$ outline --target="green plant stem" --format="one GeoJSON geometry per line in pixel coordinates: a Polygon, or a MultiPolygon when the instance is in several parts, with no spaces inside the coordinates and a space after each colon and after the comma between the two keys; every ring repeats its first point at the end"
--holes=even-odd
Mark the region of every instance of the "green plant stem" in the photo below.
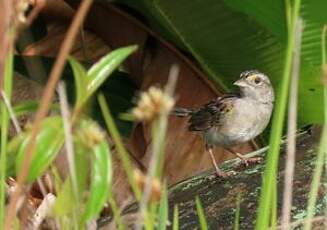
{"type": "MultiPolygon", "coordinates": [[[[0,226],[4,226],[5,203],[6,185],[6,160],[8,135],[9,125],[9,115],[8,111],[4,102],[2,100],[1,105],[1,144],[0,167],[0,222],[0,226]]],[[[11,98],[12,85],[13,69],[13,53],[11,49],[7,56],[5,61],[4,78],[4,92],[7,97],[11,98]]]]}
{"type": "MultiPolygon", "coordinates": [[[[272,210],[270,224],[271,222],[271,227],[272,229],[276,229],[277,225],[277,221],[278,215],[277,217],[278,212],[277,201],[278,200],[277,193],[277,184],[276,184],[273,189],[273,191],[271,201],[272,208],[270,209],[272,210]]],[[[274,178],[274,181],[276,181],[276,178],[274,178]]]]}
{"type": "MultiPolygon", "coordinates": [[[[317,199],[318,191],[320,183],[319,184],[321,175],[324,163],[325,154],[327,149],[327,127],[325,124],[324,126],[319,147],[316,162],[316,166],[314,170],[313,180],[312,180],[308,203],[306,221],[304,226],[304,230],[310,230],[312,222],[311,221],[314,215],[316,201],[317,199]]],[[[325,105],[326,107],[326,102],[325,105]]]]}
{"type": "Polygon", "coordinates": [[[159,221],[157,229],[160,230],[164,230],[167,228],[168,218],[168,202],[167,189],[166,185],[164,186],[163,186],[161,191],[162,191],[160,203],[158,213],[158,217],[159,221]]]}
{"type": "MultiPolygon", "coordinates": [[[[168,119],[167,115],[162,115],[155,119],[152,123],[151,132],[153,140],[152,141],[152,156],[149,165],[149,170],[145,185],[144,193],[142,199],[140,203],[140,218],[136,227],[136,229],[141,229],[141,225],[142,219],[146,219],[147,211],[147,205],[149,201],[153,179],[161,174],[162,165],[163,161],[162,159],[164,151],[165,134],[166,134],[168,119]]],[[[148,223],[145,229],[151,229],[152,227],[148,223]]]]}
{"type": "MultiPolygon", "coordinates": [[[[321,175],[323,170],[324,160],[326,160],[327,148],[327,86],[324,84],[324,123],[318,151],[316,162],[316,167],[315,167],[309,195],[306,220],[303,229],[306,230],[312,229],[311,228],[312,223],[311,220],[314,216],[315,206],[317,198],[321,175]]],[[[326,65],[326,45],[325,41],[326,37],[326,26],[323,27],[322,34],[322,43],[321,47],[322,57],[322,63],[324,68],[326,68],[324,65],[326,65]]],[[[324,69],[323,72],[324,76],[322,77],[326,78],[326,70],[324,69]]],[[[325,83],[326,85],[326,79],[324,79],[325,83]]]]}
{"type": "Polygon", "coordinates": [[[263,181],[261,194],[259,204],[255,229],[260,230],[268,228],[269,224],[269,219],[271,211],[272,192],[277,183],[276,178],[277,173],[281,139],[287,104],[288,91],[289,87],[291,66],[292,66],[292,60],[294,45],[294,36],[295,22],[298,17],[300,9],[300,0],[295,0],[292,11],[292,19],[290,24],[291,26],[291,33],[288,34],[287,47],[282,81],[280,87],[279,94],[277,98],[274,115],[273,118],[273,122],[270,139],[270,146],[267,157],[267,163],[265,168],[263,181]]]}
{"type": "MultiPolygon", "coordinates": [[[[147,214],[147,208],[149,199],[151,194],[152,182],[155,177],[160,178],[163,166],[164,161],[165,143],[165,138],[167,130],[168,124],[168,119],[169,113],[160,114],[152,123],[151,125],[152,145],[151,144],[152,151],[152,155],[150,160],[148,174],[146,179],[144,193],[141,201],[140,202],[140,215],[138,216],[138,220],[136,224],[136,230],[140,230],[142,227],[142,219],[144,220],[148,219],[147,214]]],[[[179,67],[176,65],[172,65],[170,69],[167,84],[166,84],[164,93],[173,99],[173,95],[175,88],[179,72],[179,67]]],[[[145,229],[151,229],[152,225],[146,222],[145,229]]]]}
{"type": "Polygon", "coordinates": [[[99,94],[98,99],[99,104],[106,124],[108,131],[111,135],[115,143],[117,148],[117,152],[121,160],[128,179],[133,191],[135,196],[138,201],[141,197],[141,193],[134,180],[133,173],[134,170],[129,158],[128,153],[125,148],[122,141],[118,130],[111,115],[104,96],[101,94],[99,94]]]}
{"type": "Polygon", "coordinates": [[[236,230],[239,230],[240,228],[240,204],[241,196],[240,192],[237,196],[236,201],[236,208],[234,222],[234,228],[232,229],[236,230]]]}
{"type": "Polygon", "coordinates": [[[178,230],[179,228],[179,215],[178,206],[176,203],[174,207],[173,222],[173,230],[178,230]]]}
{"type": "Polygon", "coordinates": [[[205,217],[205,213],[204,211],[199,197],[197,196],[195,200],[196,206],[198,217],[200,224],[201,230],[207,230],[208,228],[207,222],[205,217]]]}

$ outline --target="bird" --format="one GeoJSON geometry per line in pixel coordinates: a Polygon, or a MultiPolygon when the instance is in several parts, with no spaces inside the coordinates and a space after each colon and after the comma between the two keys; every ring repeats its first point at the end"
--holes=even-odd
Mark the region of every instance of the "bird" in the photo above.
{"type": "Polygon", "coordinates": [[[269,123],[273,109],[275,96],[273,87],[267,75],[257,70],[249,70],[241,72],[239,79],[232,83],[240,89],[235,93],[227,93],[210,101],[206,104],[197,108],[175,108],[172,114],[178,117],[188,117],[188,130],[192,132],[196,132],[202,135],[206,150],[209,154],[217,175],[220,177],[227,177],[228,174],[219,168],[215,159],[213,152],[214,146],[220,146],[241,159],[241,162],[247,166],[250,162],[258,162],[261,158],[248,158],[230,148],[234,146],[248,141],[253,139],[263,132],[269,123]]]}

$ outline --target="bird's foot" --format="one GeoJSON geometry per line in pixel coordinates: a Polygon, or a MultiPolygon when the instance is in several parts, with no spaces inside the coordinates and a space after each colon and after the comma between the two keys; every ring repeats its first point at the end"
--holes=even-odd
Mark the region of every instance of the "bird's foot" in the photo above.
{"type": "Polygon", "coordinates": [[[250,165],[251,164],[256,164],[262,162],[263,158],[261,157],[254,157],[250,158],[242,157],[241,160],[241,165],[245,166],[246,167],[250,165]]]}

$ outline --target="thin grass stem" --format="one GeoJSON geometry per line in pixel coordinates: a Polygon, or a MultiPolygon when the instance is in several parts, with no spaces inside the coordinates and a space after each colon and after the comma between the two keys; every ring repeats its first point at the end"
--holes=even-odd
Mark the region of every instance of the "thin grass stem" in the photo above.
{"type": "MultiPolygon", "coordinates": [[[[275,105],[275,109],[273,119],[273,123],[271,131],[270,142],[269,140],[270,147],[267,156],[267,160],[266,167],[264,173],[262,188],[260,196],[259,204],[255,228],[257,230],[267,229],[269,225],[270,220],[269,219],[271,212],[272,191],[277,182],[276,179],[280,149],[281,140],[285,115],[287,104],[288,93],[290,77],[290,69],[291,71],[293,53],[295,40],[294,38],[295,34],[295,25],[294,23],[298,17],[300,9],[301,0],[295,0],[292,11],[291,19],[291,29],[288,31],[292,31],[288,35],[283,74],[282,80],[280,85],[279,92],[275,105]]],[[[287,11],[290,9],[286,9],[287,11]]]]}
{"type": "Polygon", "coordinates": [[[306,219],[303,230],[310,230],[312,223],[311,219],[313,219],[315,212],[315,206],[317,199],[319,186],[324,164],[326,159],[327,151],[327,89],[326,82],[327,76],[326,69],[324,65],[326,65],[326,49],[325,45],[326,45],[325,41],[326,37],[326,25],[322,31],[322,42],[321,46],[323,70],[324,94],[324,122],[319,146],[318,151],[313,177],[310,189],[307,210],[307,214],[306,219]]]}
{"type": "MultiPolygon", "coordinates": [[[[2,100],[1,107],[1,144],[0,167],[0,226],[4,225],[5,206],[6,182],[6,170],[7,168],[6,164],[7,160],[7,146],[9,126],[9,114],[5,104],[4,100],[2,100]]],[[[5,62],[3,89],[0,90],[4,92],[3,95],[8,95],[9,99],[11,96],[13,76],[13,62],[14,62],[12,49],[10,49],[10,52],[8,52],[5,62]]]]}
{"type": "MultiPolygon", "coordinates": [[[[151,129],[152,139],[152,155],[150,160],[148,174],[146,179],[144,193],[141,201],[140,202],[140,212],[136,226],[136,230],[142,230],[142,220],[146,220],[147,210],[147,206],[149,201],[152,185],[153,179],[160,176],[163,166],[165,137],[168,125],[168,114],[162,114],[156,119],[152,123],[151,129]]],[[[179,72],[179,66],[173,65],[170,70],[167,84],[165,90],[165,94],[166,94],[172,97],[173,95],[179,72]]]]}
{"type": "Polygon", "coordinates": [[[233,229],[235,230],[239,230],[240,228],[240,206],[241,198],[241,194],[239,193],[236,198],[236,208],[235,212],[234,225],[233,229]]]}
{"type": "Polygon", "coordinates": [[[129,182],[132,188],[134,194],[137,200],[139,200],[141,195],[139,188],[136,185],[133,175],[133,167],[131,162],[129,158],[129,155],[124,146],[123,142],[121,138],[118,130],[110,113],[110,111],[105,98],[102,93],[98,95],[98,100],[102,113],[104,119],[107,127],[108,131],[111,135],[117,148],[117,152],[122,162],[125,171],[129,182]]]}
{"type": "Polygon", "coordinates": [[[179,217],[178,204],[175,204],[174,208],[173,221],[173,230],[179,230],[179,217]]]}
{"type": "Polygon", "coordinates": [[[67,34],[63,43],[61,47],[53,68],[50,74],[49,80],[45,88],[41,101],[40,106],[36,114],[35,119],[31,133],[31,139],[26,149],[24,164],[21,170],[18,174],[17,179],[17,184],[16,189],[10,200],[9,206],[7,211],[4,229],[9,230],[14,220],[16,212],[16,204],[20,196],[24,182],[29,170],[32,158],[36,143],[36,137],[38,133],[41,126],[41,123],[46,116],[49,110],[52,99],[55,91],[56,85],[60,77],[76,36],[81,25],[92,3],[92,0],[85,0],[81,2],[81,3],[79,8],[76,13],[71,25],[68,30],[67,34]]]}
{"type": "Polygon", "coordinates": [[[298,87],[300,70],[300,62],[301,40],[302,36],[303,24],[302,20],[299,18],[296,23],[295,36],[295,43],[292,74],[290,88],[290,92],[288,109],[288,122],[287,145],[286,164],[285,168],[284,183],[283,203],[282,212],[282,218],[281,222],[284,227],[283,230],[287,230],[290,222],[291,209],[292,205],[292,201],[293,183],[295,162],[296,142],[297,118],[298,91],[298,87]]]}

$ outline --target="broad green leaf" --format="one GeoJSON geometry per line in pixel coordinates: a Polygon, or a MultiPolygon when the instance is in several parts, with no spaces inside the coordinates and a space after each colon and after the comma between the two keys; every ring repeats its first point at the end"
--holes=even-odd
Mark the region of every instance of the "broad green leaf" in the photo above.
{"type": "Polygon", "coordinates": [[[121,3],[138,11],[147,19],[147,25],[149,25],[150,26],[152,30],[159,34],[169,41],[172,42],[180,48],[184,50],[186,50],[185,46],[178,36],[172,29],[169,23],[167,23],[153,3],[153,0],[141,0],[137,1],[133,0],[117,0],[117,2],[121,3]]]}
{"type": "MultiPolygon", "coordinates": [[[[224,1],[209,0],[205,1],[196,0],[192,1],[182,0],[178,1],[168,0],[152,0],[153,4],[171,26],[207,73],[212,80],[226,89],[231,89],[233,81],[239,77],[240,72],[250,69],[258,69],[269,75],[277,92],[281,80],[286,44],[287,33],[283,1],[267,1],[255,0],[243,2],[238,0],[224,1]]],[[[305,21],[305,26],[302,49],[301,72],[301,77],[299,95],[299,124],[303,125],[322,121],[322,97],[323,93],[320,78],[320,65],[321,61],[320,46],[321,27],[311,19],[306,10],[310,1],[304,0],[301,14],[305,21]]]]}
{"type": "Polygon", "coordinates": [[[110,75],[114,70],[118,68],[125,59],[131,54],[136,51],[137,47],[138,46],[127,46],[129,47],[120,48],[113,51],[103,57],[88,70],[87,75],[88,81],[86,99],[92,95],[99,87],[110,75]]]}
{"type": "Polygon", "coordinates": [[[94,157],[91,163],[92,165],[92,169],[90,190],[90,194],[88,199],[83,217],[83,222],[95,217],[98,216],[106,201],[109,189],[109,186],[111,186],[112,173],[112,169],[110,155],[109,147],[105,139],[102,142],[92,147],[91,151],[94,157]]]}
{"type": "Polygon", "coordinates": [[[258,23],[263,26],[271,32],[281,41],[285,42],[287,38],[287,31],[286,22],[285,11],[284,7],[285,3],[283,0],[250,0],[224,0],[225,4],[229,6],[233,10],[247,14],[252,18],[248,20],[254,20],[258,23]]]}
{"type": "Polygon", "coordinates": [[[313,1],[305,1],[305,7],[307,8],[308,18],[309,16],[311,20],[323,25],[327,23],[327,13],[326,15],[327,9],[327,1],[323,0],[317,0],[313,1]]]}
{"type": "Polygon", "coordinates": [[[87,76],[85,68],[76,60],[72,57],[70,57],[69,60],[69,62],[72,68],[75,81],[76,100],[75,103],[78,106],[82,104],[84,100],[86,94],[87,80],[87,76]]]}
{"type": "Polygon", "coordinates": [[[206,220],[205,213],[202,206],[201,202],[198,196],[197,196],[195,200],[197,212],[201,228],[201,230],[207,230],[208,228],[208,226],[206,220]]]}
{"type": "MultiPolygon", "coordinates": [[[[36,147],[32,157],[32,159],[29,171],[27,178],[27,181],[32,182],[37,178],[42,175],[55,158],[57,154],[62,146],[64,142],[64,134],[62,118],[58,116],[52,116],[54,117],[49,117],[42,122],[41,128],[36,140],[36,147]]],[[[18,172],[22,167],[24,163],[25,155],[27,146],[30,140],[30,132],[22,143],[19,149],[16,161],[16,171],[18,172]]]]}

